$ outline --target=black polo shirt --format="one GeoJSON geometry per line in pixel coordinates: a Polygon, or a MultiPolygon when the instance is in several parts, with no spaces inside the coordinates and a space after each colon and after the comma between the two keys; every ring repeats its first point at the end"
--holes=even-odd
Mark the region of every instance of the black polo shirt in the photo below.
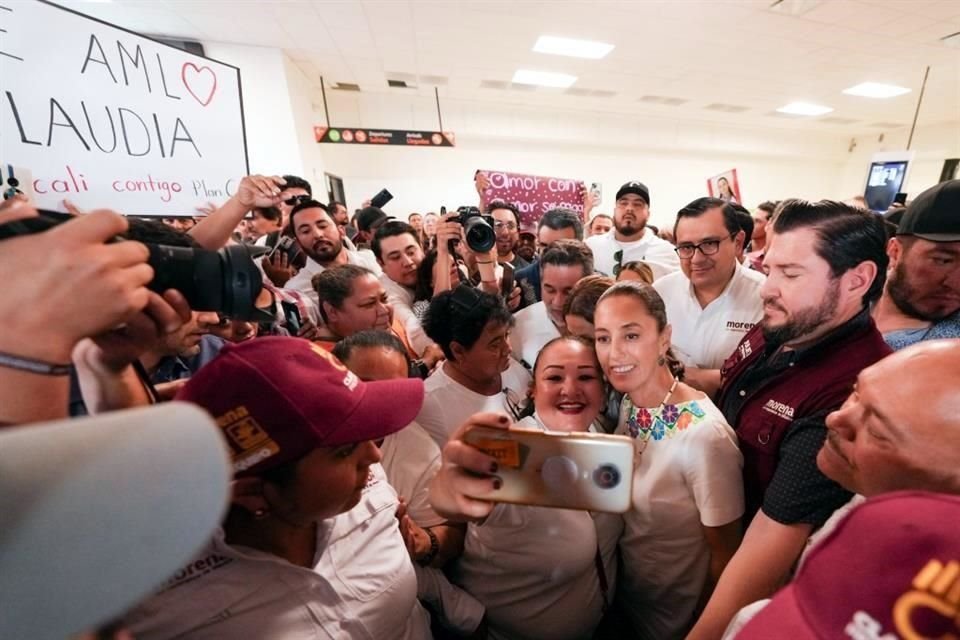
{"type": "Polygon", "coordinates": [[[777,345],[766,345],[759,326],[750,332],[722,368],[723,380],[718,405],[737,433],[743,455],[747,522],[761,508],[768,517],[783,524],[806,523],[818,528],[838,508],[847,502],[852,494],[825,476],[816,465],[816,457],[826,438],[825,417],[841,405],[849,394],[859,371],[890,353],[865,308],[857,315],[813,344],[798,350],[783,350],[777,345]]]}

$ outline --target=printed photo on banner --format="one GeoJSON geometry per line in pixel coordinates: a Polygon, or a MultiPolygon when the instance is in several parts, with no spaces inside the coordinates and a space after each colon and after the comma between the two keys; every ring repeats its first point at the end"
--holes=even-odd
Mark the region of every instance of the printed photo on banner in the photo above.
{"type": "Polygon", "coordinates": [[[573,210],[582,216],[584,208],[583,196],[585,187],[584,181],[564,178],[529,175],[496,170],[478,170],[474,178],[484,209],[492,202],[500,200],[516,205],[521,214],[521,225],[535,224],[545,212],[555,208],[565,208],[573,210]]]}
{"type": "Polygon", "coordinates": [[[709,196],[738,204],[742,204],[743,200],[741,195],[737,173],[735,168],[707,179],[708,191],[709,196]]]}
{"type": "Polygon", "coordinates": [[[36,0],[4,3],[0,64],[0,132],[3,161],[30,180],[21,190],[31,191],[38,207],[61,210],[64,198],[84,209],[107,207],[131,215],[192,216],[199,204],[226,202],[248,170],[239,70],[235,67],[202,57],[61,7],[36,0]]]}

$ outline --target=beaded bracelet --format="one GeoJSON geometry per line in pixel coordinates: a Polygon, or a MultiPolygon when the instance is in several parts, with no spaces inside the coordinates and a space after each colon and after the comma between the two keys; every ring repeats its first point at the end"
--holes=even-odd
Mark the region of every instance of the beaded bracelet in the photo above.
{"type": "Polygon", "coordinates": [[[439,550],[439,541],[435,533],[430,529],[426,527],[425,531],[429,537],[431,546],[427,554],[422,557],[417,561],[420,566],[427,566],[437,557],[439,550]]]}

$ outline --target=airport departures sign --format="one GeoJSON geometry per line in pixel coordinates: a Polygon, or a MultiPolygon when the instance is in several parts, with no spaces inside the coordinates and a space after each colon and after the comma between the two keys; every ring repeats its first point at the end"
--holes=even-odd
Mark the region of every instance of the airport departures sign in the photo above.
{"type": "Polygon", "coordinates": [[[403,130],[345,127],[327,127],[315,126],[314,129],[315,139],[319,143],[372,145],[402,146],[413,147],[453,147],[455,143],[455,135],[451,132],[403,130]]]}

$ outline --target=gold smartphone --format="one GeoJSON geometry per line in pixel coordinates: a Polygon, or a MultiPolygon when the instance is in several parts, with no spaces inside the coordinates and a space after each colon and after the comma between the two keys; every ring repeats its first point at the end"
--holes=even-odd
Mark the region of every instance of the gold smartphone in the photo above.
{"type": "Polygon", "coordinates": [[[497,502],[619,513],[627,512],[631,506],[631,494],[634,465],[634,443],[628,437],[589,433],[561,433],[519,428],[507,430],[475,427],[465,432],[464,441],[498,460],[499,469],[496,475],[502,480],[501,489],[470,497],[497,502]]]}

